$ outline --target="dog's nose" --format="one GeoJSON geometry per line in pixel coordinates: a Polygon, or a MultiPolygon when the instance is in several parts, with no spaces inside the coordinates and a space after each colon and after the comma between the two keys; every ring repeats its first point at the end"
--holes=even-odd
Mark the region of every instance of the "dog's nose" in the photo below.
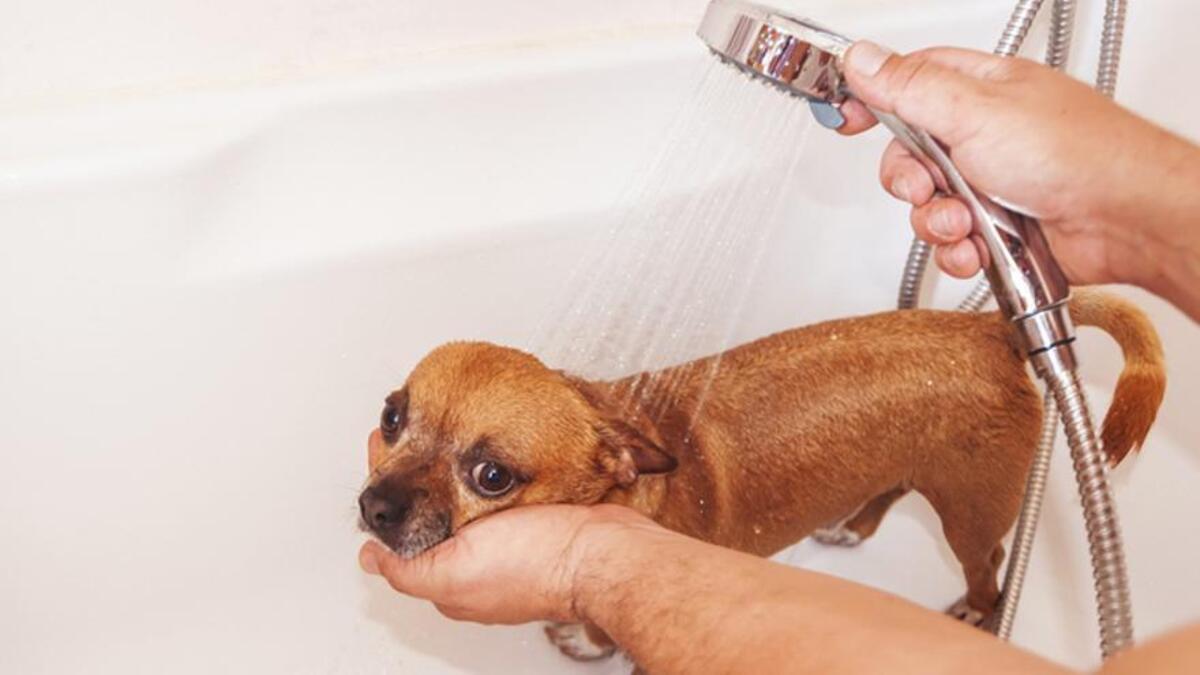
{"type": "Polygon", "coordinates": [[[407,510],[407,502],[394,494],[375,487],[368,487],[361,493],[359,500],[360,512],[365,523],[374,530],[379,531],[387,530],[399,524],[403,519],[407,510]]]}

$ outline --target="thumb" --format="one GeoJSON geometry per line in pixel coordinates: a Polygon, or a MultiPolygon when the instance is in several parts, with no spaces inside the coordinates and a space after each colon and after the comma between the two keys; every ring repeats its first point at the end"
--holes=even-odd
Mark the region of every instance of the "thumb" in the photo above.
{"type": "Polygon", "coordinates": [[[432,599],[443,595],[448,581],[442,569],[434,561],[452,539],[411,559],[402,558],[372,541],[367,542],[361,547],[359,557],[360,565],[365,573],[381,576],[398,592],[424,599],[432,599]]]}
{"type": "Polygon", "coordinates": [[[980,52],[949,48],[935,48],[904,55],[895,54],[869,41],[858,41],[845,54],[845,74],[852,94],[871,108],[896,115],[908,122],[929,132],[944,143],[953,146],[967,139],[977,130],[988,91],[1006,70],[1012,60],[980,52]]]}

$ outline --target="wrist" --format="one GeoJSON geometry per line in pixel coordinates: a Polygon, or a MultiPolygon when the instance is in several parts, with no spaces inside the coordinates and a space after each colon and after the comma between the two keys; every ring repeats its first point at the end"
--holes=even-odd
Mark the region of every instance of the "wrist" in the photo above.
{"type": "Polygon", "coordinates": [[[593,624],[607,630],[612,618],[618,614],[622,596],[622,588],[627,587],[631,579],[644,575],[655,556],[650,550],[662,543],[682,536],[639,516],[631,518],[619,512],[617,519],[598,518],[583,525],[571,547],[570,604],[573,619],[593,624]]]}

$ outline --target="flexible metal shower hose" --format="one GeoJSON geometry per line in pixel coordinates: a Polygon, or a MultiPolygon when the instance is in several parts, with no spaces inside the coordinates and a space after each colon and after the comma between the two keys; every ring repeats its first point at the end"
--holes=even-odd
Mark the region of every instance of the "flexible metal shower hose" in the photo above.
{"type": "Polygon", "coordinates": [[[1131,604],[1115,503],[1107,479],[1107,466],[1094,430],[1085,396],[1076,371],[1047,375],[1048,384],[1061,411],[1072,461],[1077,477],[1092,561],[1100,624],[1102,653],[1106,658],[1132,644],[1133,638],[1131,604]]]}
{"type": "Polygon", "coordinates": [[[1005,575],[995,628],[996,635],[1005,640],[1010,638],[1021,593],[1031,557],[1033,543],[1046,489],[1053,446],[1059,421],[1057,407],[1054,399],[1048,392],[1044,397],[1042,428],[1038,444],[1027,479],[1022,508],[1016,525],[1005,575]]]}
{"type": "MultiPolygon", "coordinates": [[[[1007,567],[995,629],[998,636],[1009,640],[1029,563],[1038,520],[1044,499],[1056,427],[1056,407],[1061,409],[1081,497],[1092,562],[1101,637],[1101,650],[1105,659],[1133,643],[1131,601],[1120,533],[1105,463],[1078,377],[1073,371],[1062,375],[1047,374],[1042,431],[1027,480],[1025,497],[1015,531],[1009,563],[1007,567]]],[[[1126,7],[1126,0],[1107,0],[1096,89],[1112,98],[1118,76],[1126,7]]],[[[1054,0],[1046,61],[1053,68],[1065,69],[1070,50],[1076,11],[1075,0],[1054,0]]],[[[918,239],[912,240],[898,295],[898,308],[905,309],[916,307],[932,247],[918,239]]],[[[995,52],[999,56],[1013,56],[1019,51],[1044,0],[1020,0],[1012,12],[995,52]]],[[[979,311],[992,296],[987,281],[982,279],[959,305],[961,311],[979,311]]]]}
{"type": "Polygon", "coordinates": [[[1104,20],[1096,85],[1097,90],[1110,98],[1114,96],[1120,64],[1121,50],[1123,45],[1127,3],[1126,0],[1107,0],[1104,20]]]}
{"type": "MultiPolygon", "coordinates": [[[[1043,395],[1044,403],[1042,432],[1027,479],[1024,499],[1015,530],[1001,596],[995,628],[997,636],[1004,640],[1010,640],[1029,564],[1045,494],[1058,421],[1056,404],[1048,386],[1043,395]]],[[[1051,24],[1046,53],[1046,64],[1056,69],[1065,70],[1068,60],[1074,28],[1076,8],[1075,0],[1055,0],[1052,6],[1051,24]]],[[[991,297],[991,290],[986,280],[982,278],[960,305],[960,309],[967,311],[980,311],[991,297]]]]}
{"type": "Polygon", "coordinates": [[[1056,0],[1052,6],[1050,35],[1048,41],[1045,59],[1047,65],[1057,69],[1064,69],[1068,61],[1074,29],[1076,9],[1075,0],[1056,0]]]}

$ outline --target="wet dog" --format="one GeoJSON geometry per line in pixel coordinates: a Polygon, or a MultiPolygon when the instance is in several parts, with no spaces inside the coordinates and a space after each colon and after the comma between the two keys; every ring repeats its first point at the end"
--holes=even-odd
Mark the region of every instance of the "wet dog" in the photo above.
{"type": "MultiPolygon", "coordinates": [[[[479,342],[450,343],[434,350],[417,365],[404,386],[389,396],[369,448],[370,479],[359,500],[364,526],[398,554],[413,557],[488,513],[524,504],[613,502],[630,506],[668,528],[724,546],[768,556],[816,532],[826,542],[852,546],[872,535],[893,502],[913,489],[932,504],[966,579],[967,593],[950,612],[977,624],[992,614],[999,595],[996,576],[1004,555],[1001,541],[1018,514],[1042,419],[1042,402],[1008,322],[1001,315],[915,310],[830,321],[777,334],[659,374],[673,380],[669,395],[637,390],[649,378],[638,376],[610,382],[587,381],[553,369],[521,351],[479,342]]],[[[1075,324],[1100,327],[1119,343],[1126,359],[1102,431],[1105,452],[1113,465],[1142,443],[1154,420],[1165,389],[1163,355],[1156,332],[1142,312],[1125,300],[1094,291],[1077,290],[1069,306],[1075,324]]],[[[611,655],[613,643],[593,626],[553,625],[546,632],[565,653],[578,659],[611,655]]]]}

